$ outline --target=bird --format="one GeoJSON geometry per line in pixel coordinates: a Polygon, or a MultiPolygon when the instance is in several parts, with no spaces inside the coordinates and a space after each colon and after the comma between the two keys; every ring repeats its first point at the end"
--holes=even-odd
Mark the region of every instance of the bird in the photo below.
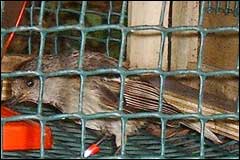
{"type": "MultiPolygon", "coordinates": [[[[104,75],[99,75],[89,76],[84,79],[83,86],[82,110],[85,115],[100,113],[118,111],[119,98],[120,92],[120,84],[121,82],[119,76],[110,74],[106,74],[104,75]]],[[[80,88],[81,80],[79,75],[68,75],[66,76],[47,77],[44,81],[44,87],[42,101],[45,104],[49,104],[61,111],[63,113],[79,113],[80,88]]],[[[157,112],[159,104],[159,88],[148,82],[140,80],[137,78],[126,77],[123,98],[123,108],[122,110],[124,114],[129,114],[141,112],[157,112]]],[[[29,102],[38,103],[39,87],[40,83],[38,77],[30,76],[23,77],[19,77],[12,80],[12,96],[11,101],[12,103],[29,102]]],[[[78,51],[74,51],[69,53],[49,54],[43,54],[42,59],[41,71],[44,73],[49,73],[65,69],[78,69],[78,60],[80,55],[78,51]]],[[[86,127],[97,131],[103,134],[115,136],[115,143],[117,147],[121,147],[121,119],[117,118],[105,118],[101,119],[93,119],[86,122],[86,127]]],[[[83,57],[83,64],[80,69],[87,71],[95,70],[101,68],[115,68],[119,65],[117,59],[107,56],[104,54],[99,52],[85,51],[83,57]]],[[[153,123],[153,119],[149,118],[145,121],[138,119],[134,119],[128,120],[126,130],[126,137],[138,134],[140,129],[153,123]]],[[[200,121],[195,120],[195,121],[179,119],[176,123],[168,124],[171,128],[177,125],[182,125],[201,133],[200,121]]],[[[31,59],[21,65],[17,70],[24,71],[35,71],[37,67],[38,54],[31,59]]],[[[163,98],[162,113],[171,115],[175,114],[182,113],[177,107],[168,103],[163,98]]],[[[216,143],[223,143],[210,129],[205,126],[205,137],[216,143]]]]}

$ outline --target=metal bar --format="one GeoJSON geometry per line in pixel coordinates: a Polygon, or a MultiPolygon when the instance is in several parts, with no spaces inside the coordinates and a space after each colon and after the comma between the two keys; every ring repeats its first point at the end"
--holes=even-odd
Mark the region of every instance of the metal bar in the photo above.
{"type": "MultiPolygon", "coordinates": [[[[108,33],[106,41],[106,53],[108,57],[110,55],[109,51],[109,47],[111,46],[109,46],[111,35],[111,31],[112,30],[108,29],[108,33]]],[[[110,25],[111,23],[111,18],[113,6],[112,5],[112,1],[109,1],[109,9],[108,13],[107,24],[110,25]]]]}
{"type": "MultiPolygon", "coordinates": [[[[50,152],[44,150],[44,135],[46,123],[67,118],[72,119],[77,119],[81,121],[81,132],[78,138],[81,144],[77,149],[80,157],[83,158],[86,143],[88,143],[86,127],[87,120],[110,118],[115,117],[121,119],[121,154],[118,156],[103,156],[100,158],[127,158],[126,129],[128,120],[140,118],[156,118],[161,120],[161,139],[156,147],[154,147],[156,155],[148,156],[147,158],[167,158],[175,155],[183,158],[184,154],[175,153],[176,150],[169,148],[166,137],[166,125],[169,120],[174,120],[194,118],[201,122],[201,130],[200,143],[194,146],[201,148],[193,154],[200,154],[195,157],[191,155],[185,158],[204,158],[220,156],[218,153],[207,154],[207,152],[214,152],[215,148],[209,148],[205,144],[204,135],[205,125],[208,120],[220,120],[229,118],[239,120],[239,96],[237,99],[237,113],[227,113],[211,115],[202,115],[202,103],[206,78],[214,76],[232,75],[239,78],[239,59],[236,60],[236,68],[231,70],[221,70],[206,72],[202,71],[202,65],[204,52],[205,40],[208,33],[231,32],[239,32],[239,22],[234,26],[228,26],[208,28],[204,28],[203,23],[206,11],[212,14],[214,10],[219,14],[222,10],[228,15],[231,10],[230,1],[226,2],[225,11],[221,6],[221,2],[218,0],[216,8],[211,1],[205,2],[201,2],[199,21],[197,26],[186,26],[164,27],[163,24],[166,7],[166,2],[163,2],[159,25],[142,25],[127,27],[125,23],[127,7],[127,1],[123,1],[120,13],[114,12],[113,1],[109,2],[109,9],[107,13],[103,13],[99,11],[88,10],[87,0],[81,3],[81,10],[77,9],[70,9],[62,8],[61,2],[57,2],[57,9],[52,9],[46,8],[46,2],[42,1],[40,7],[35,7],[33,1],[30,8],[26,9],[30,12],[30,26],[25,26],[6,28],[1,28],[1,49],[5,35],[12,32],[19,32],[18,35],[24,35],[25,30],[29,32],[28,47],[29,54],[32,54],[32,36],[34,32],[40,33],[41,41],[36,71],[18,71],[7,73],[1,73],[1,80],[8,78],[12,78],[22,76],[38,76],[40,82],[37,114],[32,113],[28,114],[18,115],[13,117],[1,118],[1,128],[7,122],[26,120],[30,119],[40,121],[41,127],[41,147],[39,151],[40,158],[46,158],[50,152]],[[119,97],[118,110],[110,112],[87,115],[83,114],[83,108],[84,82],[88,76],[105,74],[108,73],[118,74],[121,80],[120,93],[119,97]],[[168,76],[185,75],[189,75],[189,73],[200,77],[200,86],[198,100],[198,113],[189,113],[170,115],[162,114],[162,106],[165,80],[168,76]],[[42,105],[44,89],[44,83],[46,78],[58,76],[68,76],[71,75],[76,75],[80,77],[80,89],[78,113],[68,113],[45,116],[42,105]],[[146,73],[152,73],[160,76],[160,86],[159,107],[157,111],[153,112],[147,112],[128,114],[123,114],[123,107],[125,80],[127,76],[143,74],[146,73]],[[43,73],[41,68],[42,62],[42,58],[45,45],[46,36],[51,33],[61,32],[75,30],[81,32],[81,37],[68,36],[62,37],[78,41],[80,46],[80,55],[78,61],[78,69],[68,69],[47,73],[43,73]],[[200,45],[197,62],[197,70],[190,69],[170,71],[162,71],[164,43],[168,35],[174,32],[182,32],[185,31],[195,31],[200,33],[200,45]],[[125,53],[127,36],[129,32],[141,31],[142,30],[155,30],[161,32],[161,37],[159,61],[157,68],[127,70],[122,67],[125,53]],[[121,43],[118,64],[117,68],[99,69],[91,71],[82,70],[83,58],[85,51],[85,44],[87,39],[95,40],[106,45],[106,54],[110,55],[110,41],[121,43]],[[65,26],[61,25],[59,16],[61,12],[73,13],[79,16],[79,24],[65,26]],[[107,24],[97,25],[89,27],[85,27],[85,19],[86,13],[91,13],[103,16],[103,19],[107,20],[107,24]],[[44,12],[55,13],[56,22],[56,26],[47,28],[43,27],[44,12]],[[107,31],[107,38],[103,39],[96,37],[91,37],[87,34],[96,31],[107,31]],[[33,24],[33,18],[35,9],[40,12],[38,25],[33,24]],[[116,38],[111,37],[111,30],[116,30],[121,32],[121,40],[116,38]],[[114,16],[119,16],[119,24],[112,24],[110,19],[114,16]]],[[[54,50],[56,55],[58,52],[58,38],[62,36],[57,34],[53,36],[49,35],[53,40],[55,45],[54,50]]],[[[233,10],[235,15],[239,17],[239,2],[236,2],[233,10]]],[[[232,150],[233,155],[228,155],[222,154],[221,157],[236,158],[236,151],[232,150]]],[[[1,140],[1,158],[6,158],[2,149],[3,143],[1,140]]],[[[1,0],[1,20],[4,7],[4,2],[1,0]]],[[[136,154],[135,158],[146,158],[145,156],[139,156],[136,154]]],[[[38,151],[28,155],[34,156],[38,151]]],[[[69,142],[65,144],[70,145],[75,142],[69,142]]],[[[52,154],[58,154],[54,150],[52,154]]],[[[8,153],[8,155],[14,156],[14,154],[8,153]]],[[[138,153],[136,150],[130,151],[138,153]]],[[[3,140],[3,135],[0,139],[3,140]]],[[[1,129],[1,135],[3,132],[1,129]]]]}

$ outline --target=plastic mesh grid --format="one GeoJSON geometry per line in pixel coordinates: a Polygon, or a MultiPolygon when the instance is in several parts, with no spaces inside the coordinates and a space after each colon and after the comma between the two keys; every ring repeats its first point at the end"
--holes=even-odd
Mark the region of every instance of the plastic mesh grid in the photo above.
{"type": "MultiPolygon", "coordinates": [[[[50,150],[45,150],[45,158],[73,158],[80,157],[81,154],[80,150],[81,142],[81,131],[80,126],[72,122],[60,121],[52,121],[45,124],[51,128],[54,136],[54,147],[50,150]]],[[[160,156],[159,145],[160,147],[161,143],[157,137],[150,135],[143,130],[141,130],[140,134],[136,136],[128,137],[128,143],[127,141],[126,151],[127,157],[134,158],[147,158],[149,157],[156,158],[160,156]]],[[[187,135],[180,137],[173,137],[166,140],[166,146],[165,158],[179,158],[186,157],[186,159],[190,155],[197,157],[199,156],[200,140],[200,135],[194,131],[187,135]]],[[[205,158],[216,158],[237,157],[239,156],[238,149],[238,141],[230,141],[227,143],[220,145],[215,145],[211,142],[205,139],[205,158]]],[[[34,150],[32,151],[4,152],[3,155],[8,158],[38,158],[40,151],[38,150],[34,150]]],[[[112,140],[110,141],[104,141],[101,145],[101,152],[90,158],[114,158],[112,156],[115,151],[112,145],[112,140]]],[[[31,114],[36,111],[35,106],[27,107],[24,105],[19,105],[14,107],[14,109],[25,114],[31,114]]],[[[87,129],[86,136],[86,146],[88,146],[92,143],[96,141],[99,137],[87,129]]],[[[50,116],[57,113],[53,108],[45,107],[43,109],[44,116],[50,116]]],[[[224,138],[221,135],[220,139],[224,138]]]]}
{"type": "MultiPolygon", "coordinates": [[[[231,75],[239,77],[239,60],[237,60],[235,69],[231,70],[221,70],[208,72],[204,72],[202,68],[204,41],[208,33],[227,32],[239,32],[238,22],[236,26],[208,28],[203,28],[203,21],[206,10],[210,12],[214,10],[217,12],[223,11],[227,14],[232,13],[238,17],[238,2],[235,2],[235,8],[230,10],[228,2],[223,10],[220,1],[215,9],[208,1],[208,8],[205,8],[207,2],[201,2],[199,22],[197,26],[181,26],[165,28],[161,25],[156,25],[135,26],[127,27],[124,23],[126,16],[127,6],[127,2],[123,0],[120,14],[112,11],[112,2],[110,2],[109,12],[105,15],[107,18],[107,24],[103,24],[95,26],[85,26],[85,18],[86,12],[92,12],[87,10],[87,2],[83,1],[81,5],[81,10],[78,12],[68,9],[64,10],[79,14],[79,23],[71,25],[60,25],[58,16],[61,9],[61,3],[59,3],[56,10],[46,9],[46,2],[42,2],[39,11],[39,19],[38,24],[34,24],[32,18],[30,26],[21,26],[17,28],[14,27],[6,29],[1,27],[1,48],[3,45],[3,40],[7,33],[29,31],[39,32],[41,38],[40,39],[39,57],[36,71],[20,71],[9,73],[1,73],[1,79],[12,77],[25,76],[29,75],[38,76],[40,81],[38,109],[36,115],[32,112],[27,115],[24,114],[19,116],[8,118],[1,118],[1,128],[7,121],[16,121],[29,119],[33,119],[39,121],[41,125],[41,147],[40,151],[29,152],[29,157],[36,157],[45,158],[52,154],[60,158],[72,156],[72,155],[63,155],[57,150],[50,151],[46,151],[43,146],[44,138],[44,126],[61,119],[71,117],[80,119],[82,124],[79,129],[76,135],[80,145],[75,147],[79,155],[74,155],[83,158],[83,153],[88,142],[88,137],[85,136],[87,131],[85,127],[86,121],[97,118],[104,118],[113,116],[121,119],[122,125],[122,145],[120,155],[121,158],[126,158],[129,147],[124,141],[126,125],[126,122],[131,119],[153,117],[158,118],[161,122],[162,131],[160,139],[154,141],[158,143],[153,150],[153,155],[142,155],[137,154],[137,157],[142,158],[146,157],[153,158],[179,157],[198,158],[205,158],[213,156],[220,157],[222,156],[230,158],[238,158],[238,154],[235,150],[223,152],[218,154],[214,154],[221,146],[208,147],[212,145],[204,139],[204,131],[205,123],[209,120],[213,120],[230,118],[239,120],[239,98],[237,104],[237,112],[235,113],[212,115],[206,116],[202,114],[202,108],[203,90],[206,78],[213,76],[231,75]],[[64,114],[44,115],[44,109],[42,102],[44,79],[55,76],[79,75],[81,79],[81,91],[84,86],[84,81],[89,75],[112,73],[119,74],[121,79],[121,85],[119,101],[119,110],[114,112],[90,115],[86,115],[82,113],[76,114],[64,114]],[[74,70],[63,70],[45,74],[41,71],[42,57],[45,45],[45,41],[48,34],[64,31],[75,30],[81,32],[80,45],[79,68],[74,70]],[[144,73],[153,73],[159,75],[162,83],[160,85],[159,112],[128,114],[122,113],[123,105],[123,98],[125,78],[131,75],[143,74],[144,73]],[[162,103],[162,95],[164,88],[164,82],[167,77],[175,75],[184,75],[187,74],[193,74],[199,77],[200,81],[198,104],[198,113],[167,115],[161,113],[162,103]],[[129,71],[122,68],[125,50],[127,34],[140,30],[155,30],[160,32],[163,40],[161,43],[159,64],[157,68],[149,69],[137,69],[129,71]],[[172,32],[182,32],[185,31],[197,31],[200,35],[200,44],[197,65],[196,69],[192,70],[178,70],[166,72],[162,70],[162,58],[164,42],[165,38],[172,32]],[[120,43],[120,48],[119,59],[117,68],[99,69],[92,71],[85,71],[81,69],[85,47],[86,40],[91,32],[105,30],[109,32],[113,29],[121,32],[121,40],[115,39],[108,36],[106,40],[99,40],[106,43],[106,52],[109,56],[109,44],[111,40],[116,41],[120,43]],[[195,118],[200,120],[201,124],[201,134],[199,138],[191,134],[190,136],[195,137],[194,141],[190,139],[185,142],[195,143],[190,146],[197,146],[199,150],[190,156],[188,154],[184,155],[183,152],[179,153],[174,152],[178,147],[179,151],[181,147],[171,146],[166,142],[165,131],[167,121],[186,118],[195,118]],[[44,14],[49,10],[56,14],[56,26],[47,28],[43,27],[43,22],[44,14]],[[119,16],[119,22],[115,24],[111,24],[111,15],[119,16]]],[[[19,155],[27,156],[27,153],[3,153],[1,142],[1,158],[19,155]]],[[[28,8],[31,18],[33,15],[34,8],[32,2],[32,7],[28,8]]],[[[56,35],[55,50],[57,54],[58,40],[56,35]]],[[[160,18],[160,24],[164,17],[163,12],[160,18]]],[[[82,103],[80,103],[79,111],[82,111],[82,103]]],[[[29,38],[29,46],[31,46],[31,35],[29,38]]],[[[82,98],[83,92],[80,95],[80,102],[82,102],[82,98]]],[[[130,153],[138,152],[133,149],[130,153]]],[[[0,2],[4,8],[4,2],[0,2]]],[[[162,9],[166,9],[164,4],[162,9]]],[[[180,137],[184,139],[189,137],[180,137]]],[[[31,54],[31,49],[28,50],[31,54]]],[[[148,137],[144,136],[145,140],[148,137]]],[[[102,156],[107,156],[107,153],[102,156]]],[[[235,144],[237,142],[230,142],[235,144]]],[[[2,20],[2,11],[1,18],[2,20]]]]}

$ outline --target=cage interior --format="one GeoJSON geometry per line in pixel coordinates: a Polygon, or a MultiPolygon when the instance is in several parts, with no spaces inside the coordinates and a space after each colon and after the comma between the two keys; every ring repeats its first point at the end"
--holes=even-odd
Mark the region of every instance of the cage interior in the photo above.
{"type": "MultiPolygon", "coordinates": [[[[104,2],[85,1],[77,2],[69,1],[41,2],[31,1],[29,5],[26,9],[26,21],[22,28],[16,28],[14,44],[8,50],[9,54],[13,54],[19,51],[29,54],[60,54],[68,51],[72,48],[78,50],[83,54],[85,50],[90,50],[102,52],[109,56],[120,59],[120,63],[126,59],[124,52],[126,51],[126,35],[122,32],[126,32],[127,25],[127,2],[102,1],[104,2]]],[[[93,156],[93,158],[114,157],[119,156],[133,158],[189,158],[193,157],[216,158],[239,158],[239,142],[223,137],[225,136],[218,135],[221,140],[224,140],[225,144],[215,144],[205,138],[204,143],[201,134],[191,130],[188,134],[182,135],[177,135],[170,138],[161,138],[151,135],[143,129],[137,135],[128,137],[123,151],[115,155],[114,138],[110,138],[101,144],[101,150],[99,154],[93,156]]],[[[97,141],[101,136],[86,127],[84,130],[84,137],[82,137],[82,126],[75,123],[72,119],[57,118],[54,120],[45,121],[45,125],[51,127],[53,134],[54,141],[53,148],[47,151],[43,147],[39,150],[23,151],[3,151],[1,146],[1,158],[78,158],[82,158],[84,150],[91,144],[97,141]]],[[[219,2],[214,3],[208,2],[201,2],[200,16],[202,17],[206,14],[215,14],[224,13],[239,18],[239,13],[238,2],[227,2],[225,6],[219,2]]],[[[45,105],[28,104],[22,103],[11,107],[24,115],[37,115],[38,111],[37,107],[42,107],[41,115],[44,117],[50,117],[61,113],[52,107],[45,105]]],[[[1,31],[3,40],[11,31],[11,26],[1,31]]],[[[220,30],[235,30],[238,22],[231,27],[215,27],[220,30]]],[[[235,117],[238,121],[238,112],[234,112],[230,117],[226,114],[222,118],[230,118],[235,117]]],[[[2,79],[9,77],[9,72],[1,75],[2,79]]],[[[1,119],[2,128],[6,120],[1,119]]],[[[163,118],[157,118],[160,123],[163,118]]],[[[2,47],[4,41],[0,41],[2,47]]],[[[168,127],[165,128],[167,133],[168,127]]],[[[1,2],[3,7],[4,2],[1,2]]],[[[237,68],[234,73],[238,71],[237,68]]],[[[237,103],[237,109],[239,104],[237,103]]]]}

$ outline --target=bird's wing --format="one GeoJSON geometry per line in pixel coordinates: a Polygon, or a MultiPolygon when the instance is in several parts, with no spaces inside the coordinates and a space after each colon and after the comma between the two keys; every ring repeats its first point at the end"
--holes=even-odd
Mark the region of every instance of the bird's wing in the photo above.
{"type": "MultiPolygon", "coordinates": [[[[125,113],[148,112],[154,112],[158,111],[159,103],[159,88],[158,88],[147,82],[135,80],[127,79],[126,80],[124,92],[124,106],[123,110],[125,113]]],[[[101,100],[105,105],[114,110],[118,110],[118,103],[120,87],[120,83],[119,78],[112,78],[107,81],[100,77],[98,83],[102,83],[99,86],[100,93],[103,94],[101,100]]],[[[102,68],[117,67],[117,62],[114,58],[107,57],[103,54],[95,52],[87,52],[84,56],[83,68],[87,70],[102,68]]],[[[162,113],[167,114],[173,114],[182,113],[176,107],[167,103],[163,100],[162,109],[162,113]]],[[[78,51],[68,56],[68,60],[66,65],[70,65],[76,69],[77,65],[79,55],[78,51]]],[[[199,122],[191,122],[184,120],[182,124],[196,131],[201,132],[199,122]]],[[[205,136],[215,142],[221,142],[214,133],[213,133],[205,126],[205,136]]]]}
{"type": "MultiPolygon", "coordinates": [[[[140,81],[128,79],[126,79],[124,90],[124,94],[123,98],[124,100],[124,104],[123,111],[127,113],[148,112],[154,112],[158,111],[159,103],[159,89],[155,87],[151,84],[147,82],[140,81]]],[[[102,94],[104,94],[103,97],[107,97],[104,99],[110,99],[105,102],[111,102],[114,109],[118,109],[118,104],[120,88],[120,82],[119,78],[98,78],[100,79],[94,83],[99,83],[98,86],[102,86],[98,89],[100,89],[102,94]]],[[[166,114],[175,114],[180,112],[177,108],[163,101],[162,113],[166,114]]]]}
{"type": "MultiPolygon", "coordinates": [[[[147,112],[154,112],[158,111],[159,103],[159,89],[155,87],[151,84],[147,82],[128,79],[126,81],[124,92],[124,96],[125,104],[123,109],[126,113],[147,112]]],[[[188,127],[200,133],[201,133],[201,129],[200,122],[196,120],[181,120],[180,123],[187,127],[188,127]]],[[[162,108],[162,113],[167,114],[174,114],[181,113],[181,111],[174,106],[170,104],[169,104],[165,101],[163,101],[162,108]]],[[[214,133],[206,127],[205,128],[205,137],[206,137],[211,140],[215,143],[222,143],[214,133]]],[[[115,86],[116,86],[118,81],[118,85],[119,83],[119,79],[112,79],[110,84],[108,85],[115,86]]],[[[175,126],[177,125],[173,122],[174,123],[169,123],[167,124],[171,126],[175,126]]],[[[117,88],[120,89],[118,87],[115,87],[115,91],[117,88]]]]}
{"type": "MultiPolygon", "coordinates": [[[[126,100],[126,108],[133,108],[138,111],[146,111],[155,112],[158,110],[159,106],[159,97],[160,93],[159,89],[155,87],[151,84],[147,82],[141,81],[137,81],[129,79],[126,82],[125,91],[124,96],[126,100]]],[[[164,101],[163,100],[162,109],[162,113],[167,114],[175,114],[180,112],[177,108],[172,105],[169,104],[164,101]]]]}

